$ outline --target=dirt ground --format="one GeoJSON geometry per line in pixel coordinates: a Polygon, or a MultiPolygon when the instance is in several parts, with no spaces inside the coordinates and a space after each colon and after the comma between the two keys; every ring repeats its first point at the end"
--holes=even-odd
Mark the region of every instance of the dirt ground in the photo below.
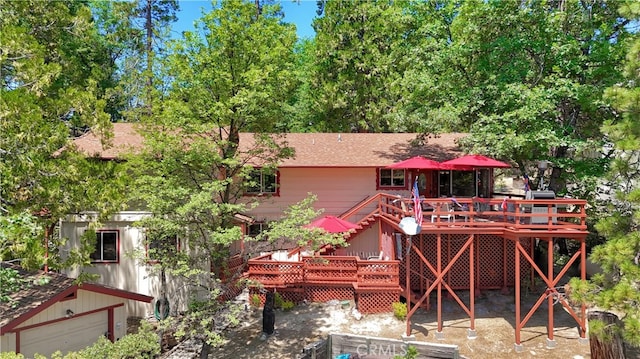
{"type": "MultiPolygon", "coordinates": [[[[467,337],[470,321],[465,312],[455,300],[443,298],[443,327],[440,340],[436,338],[437,314],[432,298],[432,311],[418,310],[412,317],[411,333],[416,338],[411,340],[458,345],[462,357],[475,359],[530,358],[555,358],[568,359],[591,358],[588,341],[580,341],[577,323],[559,304],[554,305],[554,332],[555,346],[551,349],[547,344],[547,305],[543,304],[528,321],[521,333],[522,352],[515,352],[515,309],[513,294],[502,295],[499,291],[484,291],[476,300],[476,314],[475,327],[477,336],[474,340],[467,337]]],[[[276,311],[276,333],[267,339],[261,338],[262,323],[260,310],[255,310],[244,323],[229,332],[228,342],[211,353],[210,358],[254,358],[275,359],[296,358],[305,346],[326,337],[332,333],[345,333],[399,339],[406,332],[406,322],[394,318],[393,314],[375,314],[365,315],[359,320],[352,315],[353,302],[348,303],[335,302],[302,304],[289,311],[276,311]]],[[[531,295],[523,298],[522,314],[523,318],[538,297],[531,295]]],[[[457,293],[466,304],[465,293],[457,293]]]]}

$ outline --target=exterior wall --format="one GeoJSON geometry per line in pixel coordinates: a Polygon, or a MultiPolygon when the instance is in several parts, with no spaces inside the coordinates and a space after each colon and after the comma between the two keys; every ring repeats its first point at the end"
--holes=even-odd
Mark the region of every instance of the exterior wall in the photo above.
{"type": "MultiPolygon", "coordinates": [[[[395,194],[410,195],[410,191],[378,191],[376,185],[377,177],[376,168],[283,168],[279,169],[280,179],[279,196],[275,196],[269,199],[265,199],[259,206],[247,213],[259,220],[272,220],[280,218],[284,210],[291,204],[299,202],[306,197],[310,192],[317,195],[317,202],[313,205],[317,209],[325,209],[323,215],[333,215],[338,216],[366,198],[380,192],[395,194]]],[[[349,220],[355,222],[360,218],[354,218],[349,220]]]]}
{"type": "Polygon", "coordinates": [[[13,333],[7,333],[4,335],[0,336],[0,352],[15,352],[16,349],[15,344],[16,335],[13,333]]]}
{"type": "Polygon", "coordinates": [[[60,349],[63,353],[79,350],[91,345],[102,335],[109,332],[109,311],[113,310],[113,340],[118,340],[127,334],[127,316],[125,305],[129,300],[105,294],[79,289],[75,298],[59,301],[17,326],[14,331],[3,335],[0,342],[0,348],[2,352],[18,350],[27,357],[32,357],[36,353],[47,356],[60,349]],[[20,337],[20,348],[16,348],[16,339],[20,337]],[[67,314],[68,310],[73,312],[72,317],[67,314]]]}
{"type": "MultiPolygon", "coordinates": [[[[401,194],[406,197],[410,195],[410,191],[377,191],[377,172],[375,167],[363,167],[361,168],[280,168],[279,196],[264,199],[262,204],[248,213],[258,221],[279,219],[289,205],[301,201],[311,192],[317,195],[318,201],[313,205],[317,209],[324,209],[324,215],[340,215],[365,199],[380,192],[401,194]]],[[[143,211],[119,212],[100,228],[119,230],[119,263],[99,263],[79,269],[66,270],[65,274],[75,279],[81,272],[99,275],[98,283],[158,298],[162,292],[159,277],[152,266],[137,259],[131,255],[137,251],[144,251],[143,234],[140,229],[133,226],[134,222],[151,214],[143,211]]],[[[69,239],[65,247],[60,250],[62,254],[79,246],[81,236],[89,227],[91,218],[80,215],[71,215],[60,225],[62,237],[69,239]]],[[[170,304],[172,314],[186,309],[189,292],[181,282],[167,275],[166,291],[170,304]]],[[[357,242],[353,244],[352,250],[375,254],[379,253],[377,225],[357,236],[357,242]]],[[[154,303],[131,302],[125,307],[129,315],[144,317],[153,314],[154,303]]],[[[361,219],[353,217],[349,221],[356,222],[361,219]]],[[[371,210],[375,209],[376,204],[372,204],[371,210]]]]}
{"type": "MultiPolygon", "coordinates": [[[[141,219],[149,214],[142,212],[122,212],[103,224],[102,229],[114,229],[119,231],[119,263],[96,263],[91,266],[67,270],[64,273],[70,277],[75,278],[82,272],[99,275],[98,283],[133,292],[158,298],[161,293],[161,285],[159,277],[153,266],[140,260],[140,256],[132,255],[137,251],[144,251],[143,240],[143,234],[139,228],[132,226],[134,222],[141,219]]],[[[69,218],[61,224],[61,235],[69,239],[66,245],[62,250],[63,254],[71,248],[79,246],[81,236],[89,227],[89,218],[77,216],[69,216],[69,218]]],[[[166,280],[166,292],[169,299],[172,312],[186,308],[187,291],[180,281],[167,275],[166,280]]],[[[126,312],[132,316],[145,317],[153,314],[154,302],[150,304],[142,302],[130,301],[126,304],[126,312]]]]}
{"type": "Polygon", "coordinates": [[[63,321],[27,329],[19,332],[20,338],[20,353],[27,358],[33,358],[35,354],[39,354],[49,357],[58,350],[63,353],[71,351],[79,351],[91,345],[108,332],[108,311],[100,311],[79,317],[74,317],[63,321]]]}
{"type": "Polygon", "coordinates": [[[362,259],[367,259],[371,256],[379,256],[378,232],[379,222],[370,228],[360,233],[356,236],[348,240],[349,245],[347,247],[336,249],[336,255],[354,256],[358,256],[362,259]]]}
{"type": "Polygon", "coordinates": [[[97,309],[125,303],[128,300],[117,297],[84,290],[78,290],[76,299],[65,300],[58,302],[19,325],[17,329],[26,327],[40,323],[50,321],[66,318],[66,311],[71,310],[77,315],[97,309]]]}

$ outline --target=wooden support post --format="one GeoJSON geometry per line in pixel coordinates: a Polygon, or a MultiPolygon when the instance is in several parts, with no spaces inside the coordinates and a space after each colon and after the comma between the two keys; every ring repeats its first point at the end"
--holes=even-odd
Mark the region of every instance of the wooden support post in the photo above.
{"type": "Polygon", "coordinates": [[[405,266],[406,282],[405,280],[406,285],[405,294],[406,298],[407,314],[408,312],[406,323],[406,335],[407,337],[411,335],[411,294],[410,271],[410,252],[411,240],[409,235],[407,242],[407,247],[405,251],[405,260],[406,268],[405,266]]]}
{"type": "MultiPolygon", "coordinates": [[[[554,347],[554,329],[553,319],[554,317],[553,312],[554,298],[552,295],[548,295],[547,299],[548,313],[548,318],[547,329],[548,333],[547,344],[548,347],[554,347]]],[[[548,261],[547,276],[552,284],[556,282],[554,276],[554,263],[553,238],[547,238],[548,243],[547,260],[548,261]]],[[[547,289],[547,293],[555,292],[555,288],[551,287],[547,289]]]]}
{"type": "Polygon", "coordinates": [[[476,339],[475,322],[475,286],[476,288],[475,279],[475,268],[474,264],[475,260],[474,249],[475,235],[471,234],[469,250],[469,254],[470,278],[470,296],[469,294],[470,302],[470,328],[468,332],[468,339],[476,339]]]}
{"type": "Polygon", "coordinates": [[[437,285],[437,323],[437,327],[436,338],[442,338],[442,327],[443,329],[442,320],[442,280],[441,276],[442,270],[442,237],[441,233],[437,233],[437,246],[436,250],[437,254],[437,270],[436,277],[440,279],[437,285]]]}
{"type": "Polygon", "coordinates": [[[515,290],[515,314],[516,318],[515,337],[515,348],[516,352],[522,351],[522,348],[520,332],[522,327],[521,320],[521,300],[520,296],[521,292],[520,284],[521,286],[520,273],[520,263],[519,242],[519,238],[514,241],[514,245],[515,271],[515,284],[514,282],[515,290]]]}

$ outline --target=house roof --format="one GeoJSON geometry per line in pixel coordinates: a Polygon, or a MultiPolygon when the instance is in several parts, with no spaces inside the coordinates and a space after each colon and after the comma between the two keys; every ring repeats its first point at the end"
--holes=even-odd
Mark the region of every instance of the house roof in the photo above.
{"type": "MultiPolygon", "coordinates": [[[[462,151],[457,144],[457,140],[468,135],[461,133],[450,133],[427,137],[421,141],[416,141],[420,134],[412,133],[286,133],[283,139],[295,150],[295,157],[283,161],[279,167],[384,167],[411,157],[420,155],[438,161],[450,160],[461,155],[462,151]]],[[[137,125],[129,123],[114,123],[112,145],[105,148],[99,138],[92,131],[74,140],[74,144],[85,154],[104,159],[117,159],[125,152],[141,148],[144,139],[137,131],[137,125]]],[[[252,133],[240,133],[240,150],[248,148],[254,143],[252,133]]]]}
{"type": "Polygon", "coordinates": [[[10,302],[0,301],[0,336],[10,331],[22,323],[78,290],[85,290],[118,297],[128,299],[150,303],[154,299],[152,297],[115,288],[93,283],[76,284],[74,279],[58,273],[38,271],[27,271],[17,266],[5,263],[1,263],[2,268],[10,268],[18,271],[21,278],[25,280],[28,285],[14,293],[10,294],[10,302]]]}

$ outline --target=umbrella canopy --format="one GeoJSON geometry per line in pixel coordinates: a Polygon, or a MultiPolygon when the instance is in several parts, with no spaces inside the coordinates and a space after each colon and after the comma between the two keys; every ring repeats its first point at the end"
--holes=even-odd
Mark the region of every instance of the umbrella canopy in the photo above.
{"type": "Polygon", "coordinates": [[[405,160],[401,161],[388,166],[386,168],[399,169],[440,169],[440,162],[435,161],[421,156],[416,156],[405,160]]]}
{"type": "Polygon", "coordinates": [[[505,168],[512,167],[508,164],[485,156],[479,155],[466,155],[452,160],[446,161],[441,163],[442,168],[450,169],[489,168],[505,168]]]}
{"type": "Polygon", "coordinates": [[[332,216],[327,215],[319,219],[315,220],[305,227],[310,228],[314,227],[321,228],[330,233],[337,233],[349,231],[349,230],[358,228],[358,225],[348,221],[332,216]]]}

